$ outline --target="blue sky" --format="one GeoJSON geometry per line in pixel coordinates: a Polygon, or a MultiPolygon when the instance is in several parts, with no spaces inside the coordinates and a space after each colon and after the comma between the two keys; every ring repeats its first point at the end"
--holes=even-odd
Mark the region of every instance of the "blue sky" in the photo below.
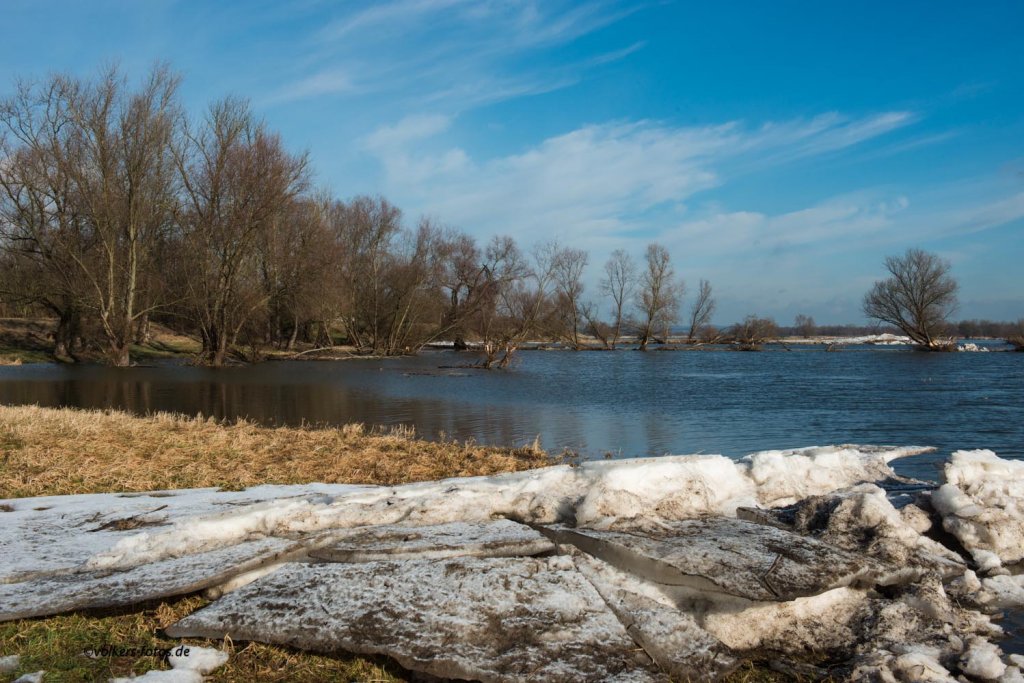
{"type": "Polygon", "coordinates": [[[710,278],[718,293],[720,324],[757,312],[788,324],[797,313],[813,314],[820,323],[859,322],[861,295],[880,274],[883,257],[915,245],[949,257],[962,284],[960,317],[1024,318],[1024,161],[1024,2],[560,2],[556,0],[394,0],[375,3],[319,0],[223,2],[173,0],[62,2],[0,0],[0,89],[8,91],[14,79],[65,70],[88,76],[113,60],[138,77],[156,60],[168,60],[184,77],[183,98],[194,114],[227,93],[244,96],[294,150],[310,150],[318,183],[344,199],[361,193],[382,194],[402,206],[411,224],[421,213],[479,236],[513,234],[524,244],[551,239],[590,250],[589,290],[594,294],[600,266],[613,248],[623,247],[639,256],[648,241],[664,242],[691,291],[699,278],[710,278]]]}

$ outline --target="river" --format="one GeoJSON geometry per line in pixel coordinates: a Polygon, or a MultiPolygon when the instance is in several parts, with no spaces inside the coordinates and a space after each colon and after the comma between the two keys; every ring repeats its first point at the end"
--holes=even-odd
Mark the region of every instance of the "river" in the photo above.
{"type": "Polygon", "coordinates": [[[988,448],[1005,457],[1024,458],[1024,353],[917,353],[894,347],[855,347],[829,354],[819,347],[751,353],[720,351],[521,352],[511,370],[489,371],[457,367],[475,362],[474,354],[430,350],[416,357],[381,360],[285,361],[218,369],[194,367],[175,362],[125,369],[47,364],[0,367],[0,403],[119,408],[138,413],[169,411],[232,419],[244,417],[266,424],[330,424],[411,425],[420,437],[468,439],[495,445],[520,445],[538,439],[547,450],[572,449],[587,457],[622,457],[714,452],[737,457],[756,450],[838,443],[935,445],[939,453],[906,459],[897,466],[902,473],[928,479],[936,478],[935,464],[955,449],[988,448]]]}

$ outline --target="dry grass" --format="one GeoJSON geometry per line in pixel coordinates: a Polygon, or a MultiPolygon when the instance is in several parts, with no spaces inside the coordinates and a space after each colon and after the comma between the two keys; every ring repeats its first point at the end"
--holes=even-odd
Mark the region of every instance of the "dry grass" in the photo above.
{"type": "Polygon", "coordinates": [[[260,484],[333,483],[396,484],[458,476],[484,475],[550,465],[554,460],[537,447],[499,448],[451,441],[431,442],[415,439],[407,429],[392,433],[375,433],[355,424],[338,429],[270,428],[247,422],[225,425],[213,420],[162,414],[142,418],[115,411],[90,411],[4,406],[0,408],[0,498],[116,491],[138,491],[215,486],[236,489],[260,484]]]}

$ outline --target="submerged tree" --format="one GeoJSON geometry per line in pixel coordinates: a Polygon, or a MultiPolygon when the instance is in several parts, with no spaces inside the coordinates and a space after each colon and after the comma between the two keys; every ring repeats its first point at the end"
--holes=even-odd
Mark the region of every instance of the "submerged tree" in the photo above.
{"type": "Polygon", "coordinates": [[[202,337],[202,360],[214,366],[222,365],[241,333],[267,306],[273,294],[262,287],[259,279],[260,253],[266,231],[276,230],[287,209],[307,184],[307,159],[287,152],[280,139],[256,120],[245,101],[229,98],[216,103],[197,130],[186,129],[176,155],[184,199],[178,218],[177,284],[182,307],[202,337]]]}
{"type": "Polygon", "coordinates": [[[176,94],[179,79],[165,67],[156,67],[135,91],[115,68],[91,82],[67,76],[55,76],[39,87],[26,85],[0,107],[2,123],[6,130],[4,186],[8,236],[21,254],[33,260],[40,274],[45,274],[50,294],[39,302],[59,315],[58,347],[67,343],[67,328],[86,312],[97,318],[111,364],[128,365],[130,347],[137,337],[140,322],[160,303],[155,293],[159,279],[155,256],[168,235],[173,210],[174,174],[172,142],[178,110],[176,94]]]}
{"type": "Polygon", "coordinates": [[[582,347],[581,335],[588,311],[581,299],[584,288],[582,276],[588,261],[588,255],[585,250],[569,248],[558,249],[553,258],[553,274],[557,300],[556,306],[560,324],[557,333],[569,343],[577,351],[582,347]]]}
{"type": "Polygon", "coordinates": [[[875,283],[864,299],[863,308],[867,316],[897,327],[922,349],[933,350],[948,348],[951,344],[948,334],[950,315],[956,310],[958,284],[951,274],[951,264],[937,255],[912,247],[902,256],[891,256],[885,259],[885,267],[891,276],[875,283]]]}

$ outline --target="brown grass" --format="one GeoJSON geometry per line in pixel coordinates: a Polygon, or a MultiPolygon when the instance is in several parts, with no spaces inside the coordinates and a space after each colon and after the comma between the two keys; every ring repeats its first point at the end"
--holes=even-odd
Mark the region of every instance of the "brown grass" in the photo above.
{"type": "Polygon", "coordinates": [[[0,406],[0,498],[116,491],[138,491],[215,486],[236,489],[260,484],[333,483],[396,484],[458,476],[473,476],[528,469],[552,464],[554,460],[536,446],[516,449],[491,447],[453,441],[433,442],[416,439],[408,429],[379,434],[357,425],[326,429],[261,427],[248,421],[225,425],[214,420],[163,414],[140,418],[122,412],[0,406]]]}

